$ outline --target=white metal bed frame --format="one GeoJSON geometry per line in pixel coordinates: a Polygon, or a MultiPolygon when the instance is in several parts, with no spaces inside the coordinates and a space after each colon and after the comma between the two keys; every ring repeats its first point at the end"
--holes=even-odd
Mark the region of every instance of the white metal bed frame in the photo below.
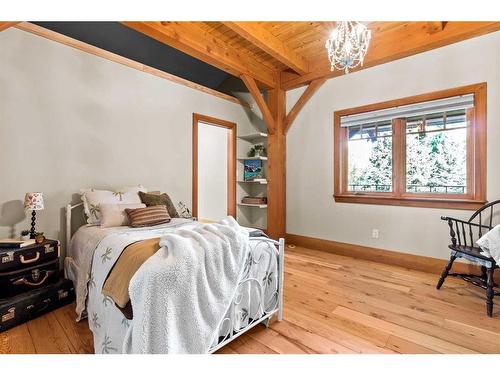
{"type": "MultiPolygon", "coordinates": [[[[255,283],[260,291],[260,296],[258,310],[258,318],[250,322],[242,328],[237,328],[236,323],[241,321],[239,318],[237,308],[241,301],[237,297],[233,300],[229,309],[229,316],[224,319],[220,324],[218,332],[220,333],[225,325],[227,326],[225,334],[220,336],[224,338],[210,349],[209,353],[215,352],[256,325],[262,323],[268,326],[270,320],[275,313],[279,322],[282,320],[283,310],[283,290],[284,268],[284,239],[281,238],[277,241],[271,239],[259,238],[255,238],[254,241],[259,241],[256,247],[262,244],[270,248],[274,249],[277,260],[278,270],[276,290],[271,297],[276,299],[271,306],[267,307],[265,299],[265,286],[262,281],[255,278],[247,277],[242,279],[237,286],[237,291],[247,283],[255,283]]],[[[254,263],[259,263],[261,259],[253,260],[254,263]]]]}
{"type": "Polygon", "coordinates": [[[65,235],[66,239],[65,248],[69,249],[71,239],[72,235],[72,226],[71,228],[72,220],[72,210],[77,208],[79,207],[83,207],[83,202],[81,202],[74,205],[70,204],[67,204],[66,209],[66,231],[65,235]]]}
{"type": "MultiPolygon", "coordinates": [[[[283,311],[283,292],[284,270],[284,257],[285,241],[281,238],[277,241],[265,238],[254,238],[253,241],[259,241],[256,247],[260,246],[261,244],[273,249],[277,258],[278,273],[277,278],[276,291],[273,292],[272,297],[275,300],[271,306],[266,306],[265,295],[265,286],[262,281],[251,277],[246,277],[241,280],[237,287],[237,291],[242,287],[248,283],[253,283],[257,285],[260,292],[260,298],[258,306],[257,318],[253,320],[249,320],[248,324],[240,328],[235,324],[242,323],[237,308],[242,299],[235,298],[232,302],[227,315],[220,324],[218,329],[220,341],[215,344],[210,348],[209,353],[213,353],[255,326],[261,323],[268,326],[271,318],[276,314],[278,321],[282,321],[283,311]],[[223,335],[222,333],[224,327],[227,327],[223,335]]],[[[69,248],[72,235],[72,211],[77,208],[83,206],[83,202],[73,205],[69,203],[66,207],[66,248],[69,248]]],[[[255,263],[259,263],[261,259],[251,260],[255,263]]]]}

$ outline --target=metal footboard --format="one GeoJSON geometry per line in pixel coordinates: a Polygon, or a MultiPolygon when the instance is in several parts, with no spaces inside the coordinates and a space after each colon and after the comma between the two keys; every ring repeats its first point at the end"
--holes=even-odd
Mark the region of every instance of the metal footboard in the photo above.
{"type": "MultiPolygon", "coordinates": [[[[284,254],[285,242],[283,238],[278,241],[265,238],[255,238],[250,241],[259,241],[255,248],[263,247],[267,247],[277,259],[277,267],[276,284],[273,290],[267,291],[267,281],[244,275],[238,285],[236,295],[232,302],[226,315],[220,325],[218,330],[219,334],[217,340],[210,349],[209,353],[215,352],[253,327],[260,323],[268,325],[269,321],[275,313],[277,315],[277,319],[282,321],[283,311],[283,291],[284,269],[284,254]],[[259,293],[259,299],[256,304],[256,310],[252,315],[251,311],[246,312],[254,318],[248,317],[245,325],[241,326],[242,320],[242,313],[238,307],[242,302],[243,297],[241,292],[245,287],[250,288],[252,285],[259,293]]],[[[262,256],[258,259],[248,258],[257,265],[261,260],[262,256]]]]}

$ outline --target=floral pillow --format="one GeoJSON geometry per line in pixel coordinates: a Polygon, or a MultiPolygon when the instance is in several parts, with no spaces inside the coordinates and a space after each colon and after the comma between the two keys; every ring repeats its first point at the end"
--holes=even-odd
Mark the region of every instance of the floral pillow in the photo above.
{"type": "Polygon", "coordinates": [[[177,211],[180,218],[182,218],[191,219],[192,217],[191,211],[189,209],[185,204],[184,202],[180,201],[177,206],[177,211]]]}
{"type": "Polygon", "coordinates": [[[140,204],[142,203],[138,194],[138,191],[147,192],[147,189],[140,185],[133,187],[127,187],[119,189],[115,191],[92,189],[94,188],[87,189],[83,189],[80,191],[82,200],[84,204],[84,210],[87,217],[87,223],[91,224],[100,225],[101,219],[100,204],[140,204]]]}

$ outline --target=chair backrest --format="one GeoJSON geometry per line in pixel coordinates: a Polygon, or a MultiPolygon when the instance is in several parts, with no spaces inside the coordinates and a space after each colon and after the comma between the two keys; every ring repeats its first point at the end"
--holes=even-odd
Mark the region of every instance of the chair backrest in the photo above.
{"type": "Polygon", "coordinates": [[[500,200],[495,200],[484,205],[475,212],[473,213],[468,222],[477,224],[478,234],[479,238],[494,227],[498,223],[500,216],[500,200]]]}
{"type": "Polygon", "coordinates": [[[476,241],[480,238],[500,222],[500,200],[495,200],[484,205],[472,214],[468,221],[449,217],[442,217],[441,219],[448,222],[452,244],[454,246],[458,245],[463,246],[476,247],[476,241]]]}

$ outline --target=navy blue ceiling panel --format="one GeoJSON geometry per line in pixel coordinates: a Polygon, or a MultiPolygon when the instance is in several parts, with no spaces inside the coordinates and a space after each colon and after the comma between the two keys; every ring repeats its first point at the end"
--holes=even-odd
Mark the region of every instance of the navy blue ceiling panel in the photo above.
{"type": "Polygon", "coordinates": [[[67,36],[117,54],[174,75],[210,88],[217,89],[228,78],[234,77],[227,73],[145,35],[129,28],[117,22],[34,22],[35,24],[67,36]]]}

